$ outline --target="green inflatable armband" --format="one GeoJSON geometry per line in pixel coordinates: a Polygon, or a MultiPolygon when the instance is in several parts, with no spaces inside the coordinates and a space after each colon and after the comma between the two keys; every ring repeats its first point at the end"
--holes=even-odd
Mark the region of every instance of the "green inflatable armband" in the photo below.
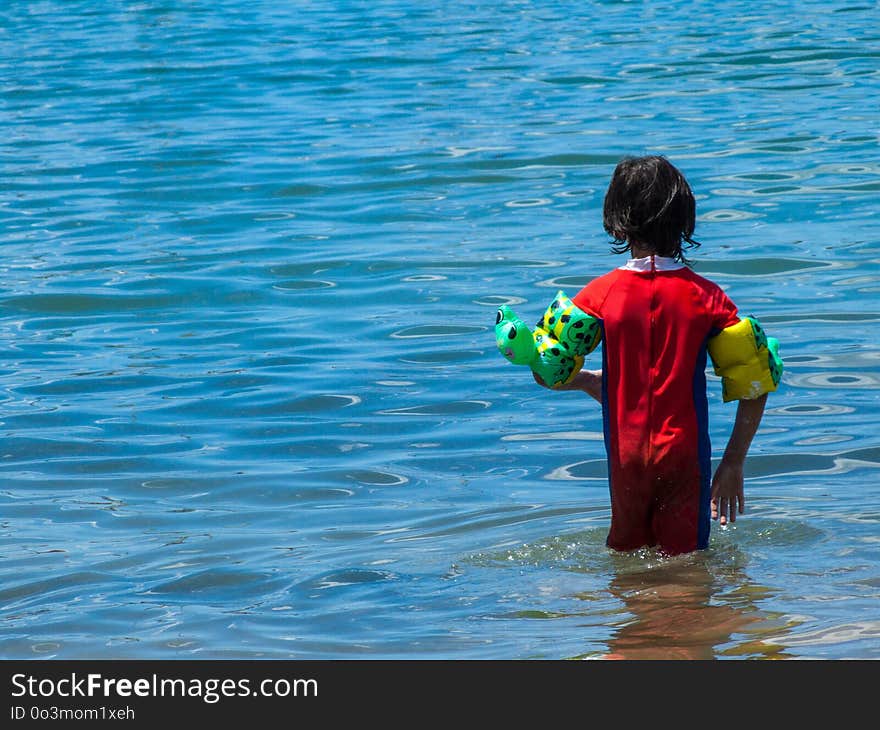
{"type": "Polygon", "coordinates": [[[776,390],[783,374],[783,362],[778,353],[779,343],[776,338],[767,337],[757,319],[745,316],[740,322],[725,329],[708,341],[708,351],[714,366],[714,373],[722,377],[722,395],[724,402],[755,399],[762,395],[776,390]]]}
{"type": "Polygon", "coordinates": [[[526,365],[550,387],[556,387],[568,383],[582,368],[585,356],[594,350],[601,337],[601,328],[597,319],[580,309],[560,290],[533,331],[507,306],[503,306],[498,310],[495,329],[496,343],[501,354],[513,364],[526,365]]]}

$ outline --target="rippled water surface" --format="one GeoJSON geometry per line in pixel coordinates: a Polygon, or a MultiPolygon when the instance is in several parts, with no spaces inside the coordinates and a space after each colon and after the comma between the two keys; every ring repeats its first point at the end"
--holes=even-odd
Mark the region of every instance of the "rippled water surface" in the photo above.
{"type": "MultiPolygon", "coordinates": [[[[880,239],[878,231],[880,31],[874,2],[489,2],[146,0],[141,2],[8,0],[0,10],[0,67],[3,173],[0,179],[0,655],[7,658],[452,658],[735,657],[880,658],[880,435],[880,239]],[[675,559],[610,553],[603,545],[610,515],[599,409],[581,394],[546,392],[497,355],[492,329],[499,303],[536,320],[558,287],[570,292],[617,264],[601,226],[601,203],[612,169],[621,155],[664,153],[684,171],[698,195],[696,270],[714,279],[781,340],[787,369],[747,461],[747,513],[733,527],[714,527],[708,551],[675,559]]],[[[710,375],[711,434],[719,457],[734,415],[710,375]]]]}

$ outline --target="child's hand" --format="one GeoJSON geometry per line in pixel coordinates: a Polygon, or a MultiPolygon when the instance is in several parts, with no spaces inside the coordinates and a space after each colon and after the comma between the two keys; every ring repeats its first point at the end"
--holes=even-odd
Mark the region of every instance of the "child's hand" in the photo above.
{"type": "Polygon", "coordinates": [[[584,369],[579,372],[571,384],[575,388],[583,391],[600,403],[602,402],[602,370],[588,370],[584,369]]]}
{"type": "MultiPolygon", "coordinates": [[[[601,403],[602,370],[580,370],[569,383],[557,386],[550,389],[561,391],[581,390],[601,403]]],[[[533,372],[534,381],[543,387],[550,388],[537,374],[533,372]]]]}
{"type": "Polygon", "coordinates": [[[725,525],[728,521],[735,522],[737,513],[744,514],[744,487],[743,466],[741,462],[722,460],[716,471],[712,482],[711,497],[711,516],[714,521],[720,518],[720,524],[725,525]]]}

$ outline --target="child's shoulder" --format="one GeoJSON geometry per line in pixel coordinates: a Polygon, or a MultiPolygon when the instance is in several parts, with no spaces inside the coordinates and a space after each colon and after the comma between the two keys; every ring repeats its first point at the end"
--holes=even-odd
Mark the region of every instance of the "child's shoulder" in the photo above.
{"type": "Polygon", "coordinates": [[[621,270],[617,268],[594,278],[585,285],[573,299],[574,303],[583,309],[594,314],[600,309],[602,304],[620,277],[621,270]]]}
{"type": "MultiPolygon", "coordinates": [[[[606,300],[613,298],[616,289],[625,296],[632,291],[632,286],[641,287],[649,286],[652,277],[645,272],[634,271],[626,266],[616,268],[596,277],[587,283],[573,299],[574,303],[583,309],[594,314],[601,311],[606,300]],[[622,288],[618,289],[618,284],[622,284],[622,288]]],[[[657,280],[671,287],[679,295],[683,295],[682,285],[691,291],[696,300],[711,303],[728,300],[723,288],[709,278],[697,273],[687,266],[681,266],[663,272],[657,280]]]]}
{"type": "Polygon", "coordinates": [[[723,293],[722,287],[712,280],[696,272],[691,268],[686,266],[680,270],[681,275],[691,282],[696,287],[710,294],[723,293]]]}

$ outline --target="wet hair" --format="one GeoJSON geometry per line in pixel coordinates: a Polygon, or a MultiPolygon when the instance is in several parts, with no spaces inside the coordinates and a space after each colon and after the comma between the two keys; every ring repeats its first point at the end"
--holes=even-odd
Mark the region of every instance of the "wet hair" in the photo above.
{"type": "Polygon", "coordinates": [[[603,222],[606,232],[613,238],[612,249],[616,254],[630,251],[634,243],[658,255],[670,257],[679,262],[689,264],[683,253],[683,247],[697,247],[701,244],[692,238],[695,225],[695,200],[689,184],[681,172],[663,156],[626,157],[616,167],[604,199],[603,222]]]}

